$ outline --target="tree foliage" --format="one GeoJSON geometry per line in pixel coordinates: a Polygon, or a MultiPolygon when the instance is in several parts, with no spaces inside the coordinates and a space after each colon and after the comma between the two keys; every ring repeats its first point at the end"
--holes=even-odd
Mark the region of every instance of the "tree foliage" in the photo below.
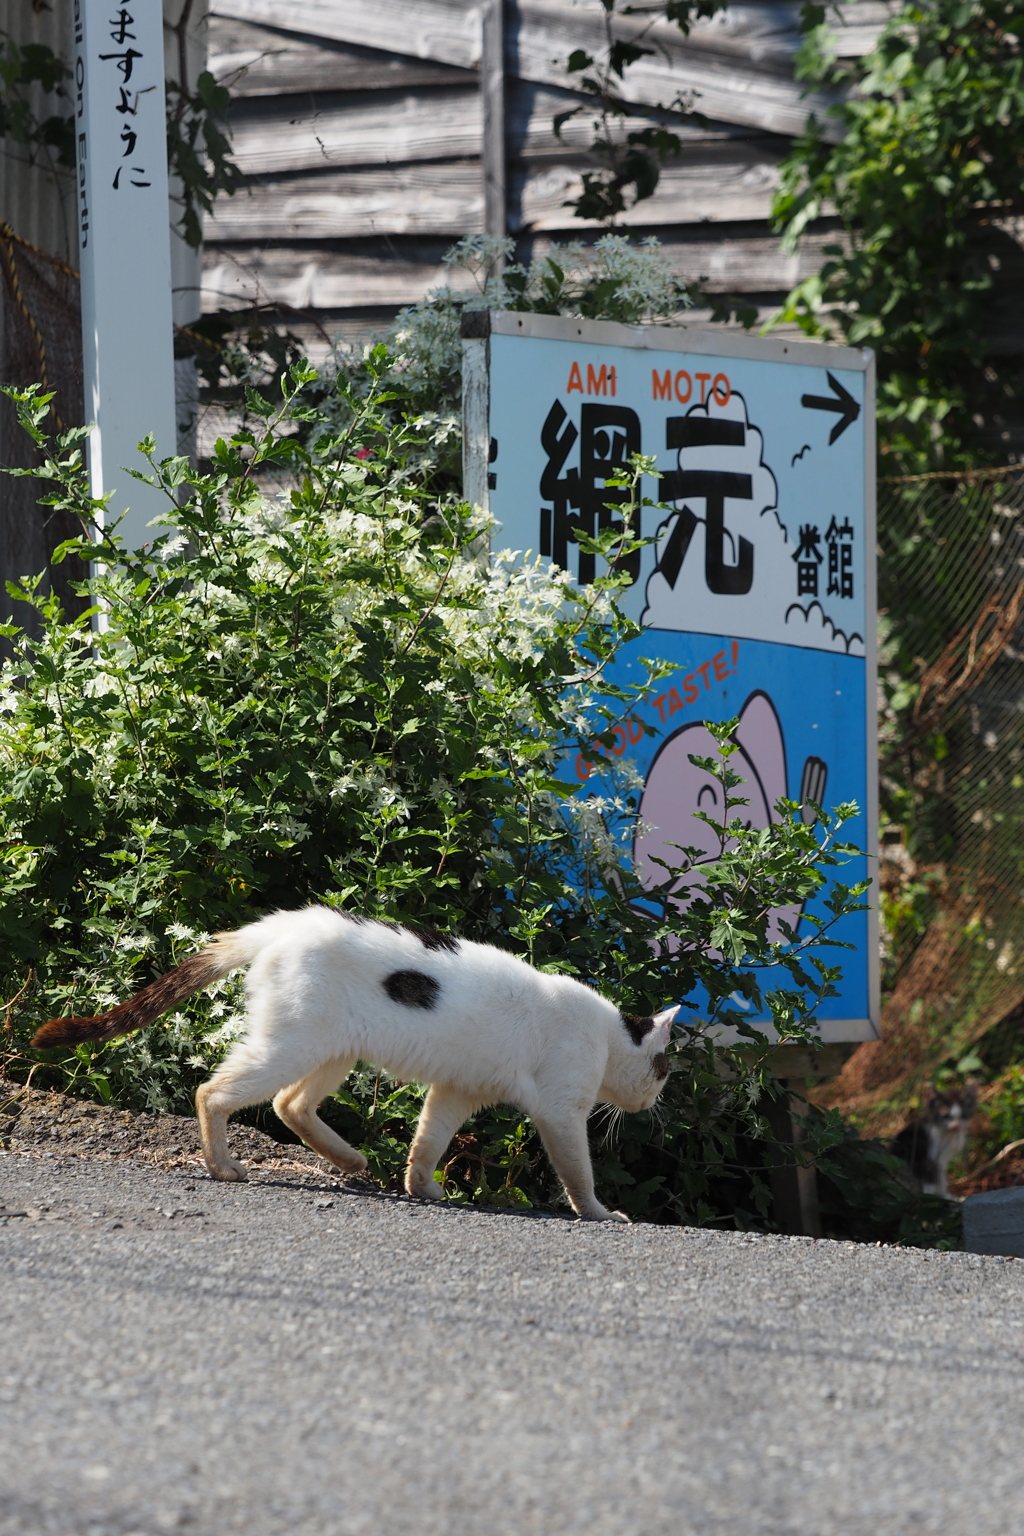
{"type": "Polygon", "coordinates": [[[1024,32],[1024,7],[1012,0],[914,0],[889,22],[872,54],[843,68],[834,61],[824,5],[805,5],[806,41],[797,64],[803,80],[842,87],[842,97],[829,112],[842,134],[838,143],[813,116],[785,164],[774,211],[776,226],[793,245],[813,221],[835,209],[843,225],[820,272],[794,289],[782,318],[798,320],[808,332],[875,347],[879,357],[879,421],[890,472],[965,466],[981,458],[1001,462],[1000,420],[1021,389],[1016,373],[993,367],[991,298],[998,264],[999,224],[1021,213],[1024,190],[1024,87],[1020,40],[1024,32]]]}
{"type": "MultiPolygon", "coordinates": [[[[167,968],[214,930],[316,899],[384,918],[425,922],[520,952],[537,965],[578,976],[637,1012],[683,997],[687,1006],[660,1118],[627,1117],[596,1151],[600,1184],[619,1206],[653,1220],[769,1221],[768,1168],[787,1154],[772,1142],[762,1109],[774,1087],[765,1035],[750,1018],[769,1017],[784,1040],[814,1040],[814,1010],[838,978],[826,948],[834,920],[861,905],[862,891],[833,883],[823,917],[781,943],[770,937],[769,913],[821,892],[846,851],[837,834],[849,806],[809,828],[793,804],[765,831],[745,827],[730,724],[716,728],[725,823],[688,906],[679,899],[680,870],[699,856],[684,849],[659,890],[643,891],[626,855],[636,810],[634,784],[610,751],[616,721],[628,716],[659,664],[629,688],[609,682],[608,663],[639,631],[618,609],[616,564],[636,547],[620,524],[593,541],[612,575],[579,592],[558,569],[481,556],[487,527],[461,503],[410,493],[405,465],[416,431],[390,419],[386,389],[353,401],[345,428],[303,402],[313,373],[296,367],[279,408],[252,392],[256,429],[218,443],[212,473],[199,475],[181,458],[152,467],[167,496],[166,530],[144,556],[126,552],[87,489],[80,430],[45,438],[46,397],[14,392],[22,419],[44,451],[45,504],[72,509],[84,536],[57,554],[92,554],[91,614],[72,620],[32,581],[17,593],[40,612],[39,639],[6,627],[15,655],[0,681],[0,831],[6,874],[0,893],[0,976],[11,1043],[7,1071],[27,1073],[26,1039],[45,1016],[103,1008],[167,968]],[[603,771],[582,789],[563,775],[564,759],[582,751],[603,771]],[[288,465],[294,489],[271,498],[258,488],[267,468],[288,465]],[[714,1052],[709,1038],[720,1025],[735,1029],[740,1046],[714,1052]]],[[[186,1109],[194,1086],[239,1028],[240,983],[231,979],[141,1036],[47,1055],[35,1077],[127,1103],[186,1109]]],[[[481,1113],[452,1145],[446,1177],[460,1198],[543,1205],[557,1196],[535,1134],[516,1109],[481,1113]]],[[[333,1100],[328,1112],[385,1181],[397,1176],[422,1094],[361,1067],[333,1100]]],[[[812,1151],[842,1142],[836,1117],[819,1116],[812,1151]]],[[[624,485],[632,498],[650,464],[639,460],[624,485]]],[[[383,379],[390,361],[378,352],[372,366],[383,379]]]]}

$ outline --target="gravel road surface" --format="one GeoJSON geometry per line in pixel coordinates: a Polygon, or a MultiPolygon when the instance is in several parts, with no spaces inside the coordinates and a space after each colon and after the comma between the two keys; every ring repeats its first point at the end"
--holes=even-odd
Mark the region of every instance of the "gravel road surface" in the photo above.
{"type": "Polygon", "coordinates": [[[1013,1536],[1024,1531],[1024,1261],[640,1226],[624,1227],[426,1205],[270,1172],[248,1185],[217,1185],[192,1171],[11,1150],[0,1156],[0,1197],[1,1217],[0,1536],[489,1536],[920,1536],[1013,1536]]]}

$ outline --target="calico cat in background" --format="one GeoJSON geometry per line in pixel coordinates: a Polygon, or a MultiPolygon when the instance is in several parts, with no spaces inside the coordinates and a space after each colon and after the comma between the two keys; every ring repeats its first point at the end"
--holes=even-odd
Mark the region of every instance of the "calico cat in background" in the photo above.
{"type": "Polygon", "coordinates": [[[941,1092],[928,1083],[924,1091],[924,1103],[922,1113],[901,1130],[891,1148],[907,1165],[920,1182],[924,1193],[949,1197],[947,1176],[949,1163],[962,1153],[966,1145],[969,1123],[976,1110],[978,1089],[975,1085],[958,1086],[941,1092]]]}
{"type": "Polygon", "coordinates": [[[596,1101],[634,1112],[651,1108],[668,1078],[667,1044],[677,1007],[646,1018],[626,1015],[595,990],[568,977],[539,972],[513,954],[446,934],[366,919],[317,906],[275,914],[235,932],[217,935],[206,948],[107,1013],[90,1018],[50,1020],[33,1037],[36,1048],[114,1038],[148,1025],[184,999],[240,966],[247,966],[248,1030],[196,1096],[205,1163],[215,1180],[245,1180],[247,1170],[229,1157],[225,1126],[232,1111],[270,1099],[280,1119],[314,1150],[346,1175],[365,1170],[366,1159],[317,1117],[317,1108],[361,1059],[399,1078],[430,1085],[405,1172],[406,1191],[419,1198],[441,1198],[444,1192],[433,1176],[439,1160],[462,1123],[486,1104],[514,1103],[532,1118],[574,1210],[586,1220],[628,1220],[622,1213],[607,1211],[596,1198],[586,1127],[596,1101]]]}

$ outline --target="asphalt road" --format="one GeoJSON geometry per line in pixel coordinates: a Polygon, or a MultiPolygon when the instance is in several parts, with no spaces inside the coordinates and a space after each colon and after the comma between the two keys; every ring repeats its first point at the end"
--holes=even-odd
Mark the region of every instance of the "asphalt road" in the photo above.
{"type": "Polygon", "coordinates": [[[283,1182],[227,1186],[145,1165],[0,1154],[0,1206],[30,1213],[0,1220],[0,1533],[4,1536],[407,1536],[865,1536],[933,1532],[948,1536],[1024,1534],[1024,1262],[954,1255],[474,1212],[283,1182]]]}

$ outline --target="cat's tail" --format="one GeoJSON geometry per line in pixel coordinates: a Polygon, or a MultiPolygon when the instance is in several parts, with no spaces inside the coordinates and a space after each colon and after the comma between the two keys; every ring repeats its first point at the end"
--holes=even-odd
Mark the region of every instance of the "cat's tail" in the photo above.
{"type": "Polygon", "coordinates": [[[265,935],[256,936],[257,923],[237,931],[217,935],[205,949],[190,957],[172,971],[158,978],[138,993],[107,1012],[93,1017],[52,1019],[39,1028],[30,1044],[36,1049],[94,1041],[104,1042],[150,1025],[175,1005],[236,968],[251,963],[265,941],[265,935]]]}

